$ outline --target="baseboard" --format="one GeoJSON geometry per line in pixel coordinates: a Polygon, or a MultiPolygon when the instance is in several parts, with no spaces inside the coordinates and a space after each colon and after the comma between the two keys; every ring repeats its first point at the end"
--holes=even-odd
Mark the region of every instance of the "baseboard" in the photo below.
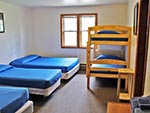
{"type": "Polygon", "coordinates": [[[86,70],[86,64],[80,64],[80,70],[86,70]]]}

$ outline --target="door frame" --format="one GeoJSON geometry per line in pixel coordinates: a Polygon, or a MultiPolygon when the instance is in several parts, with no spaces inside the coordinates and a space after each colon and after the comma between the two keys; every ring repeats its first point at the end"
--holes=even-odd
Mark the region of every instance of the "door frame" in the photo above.
{"type": "Polygon", "coordinates": [[[137,49],[136,58],[135,75],[134,96],[142,96],[144,93],[145,82],[146,72],[147,58],[148,48],[149,32],[149,24],[150,22],[149,17],[150,9],[149,0],[139,0],[139,12],[138,19],[139,17],[138,26],[137,43],[137,49]]]}

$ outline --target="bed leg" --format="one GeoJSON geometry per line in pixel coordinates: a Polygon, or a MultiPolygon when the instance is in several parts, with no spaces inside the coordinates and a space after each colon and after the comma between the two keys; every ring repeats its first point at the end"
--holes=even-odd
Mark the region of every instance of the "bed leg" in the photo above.
{"type": "Polygon", "coordinates": [[[89,87],[90,83],[90,77],[87,77],[87,89],[90,89],[90,85],[89,87]]]}
{"type": "Polygon", "coordinates": [[[119,73],[118,77],[117,90],[117,98],[119,101],[120,90],[121,78],[119,73]]]}
{"type": "Polygon", "coordinates": [[[128,77],[126,77],[125,82],[125,91],[128,91],[128,77]]]}

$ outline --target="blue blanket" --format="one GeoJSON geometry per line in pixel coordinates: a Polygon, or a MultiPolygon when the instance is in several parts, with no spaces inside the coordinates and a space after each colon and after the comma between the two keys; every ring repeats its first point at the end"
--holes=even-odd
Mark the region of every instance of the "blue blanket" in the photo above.
{"type": "Polygon", "coordinates": [[[17,86],[24,87],[39,88],[44,89],[49,87],[55,83],[60,77],[61,79],[62,74],[60,69],[34,69],[20,68],[14,67],[7,65],[0,65],[0,84],[6,85],[17,86]]]}
{"type": "Polygon", "coordinates": [[[12,65],[16,67],[32,68],[36,68],[49,69],[61,69],[63,73],[64,72],[67,72],[71,70],[73,68],[79,63],[79,59],[77,58],[71,58],[67,57],[69,58],[57,57],[44,57],[37,55],[29,55],[24,57],[23,57],[15,60],[10,63],[10,65],[12,65]]]}
{"type": "Polygon", "coordinates": [[[26,102],[29,98],[28,90],[25,88],[16,88],[12,87],[14,88],[10,87],[0,87],[0,113],[14,113],[26,102]]]}
{"type": "Polygon", "coordinates": [[[110,59],[117,60],[121,60],[125,61],[126,60],[122,58],[115,55],[110,55],[100,54],[99,57],[98,55],[96,59],[98,60],[99,59],[110,59]]]}
{"type": "MultiPolygon", "coordinates": [[[[105,68],[103,69],[108,68],[125,68],[125,66],[121,65],[107,64],[92,64],[91,68],[92,67],[97,68],[105,68]]],[[[102,71],[96,70],[94,71],[89,71],[92,73],[96,73],[109,74],[118,74],[118,71],[115,72],[115,71],[110,72],[112,71],[107,72],[109,71],[102,71]]]]}
{"type": "MultiPolygon", "coordinates": [[[[124,68],[127,66],[122,65],[110,64],[92,64],[91,67],[98,68],[124,68]]],[[[120,60],[124,60],[124,59],[114,55],[106,55],[103,54],[99,55],[96,59],[96,60],[107,59],[120,60]]],[[[97,73],[110,74],[118,74],[117,70],[115,73],[114,71],[112,72],[108,71],[110,72],[106,71],[99,71],[95,70],[97,71],[91,71],[91,73],[97,73]]]]}

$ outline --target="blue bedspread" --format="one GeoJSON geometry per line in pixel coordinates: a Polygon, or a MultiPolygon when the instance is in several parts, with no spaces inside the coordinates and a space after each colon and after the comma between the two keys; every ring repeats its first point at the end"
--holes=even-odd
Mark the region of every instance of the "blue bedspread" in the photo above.
{"type": "MultiPolygon", "coordinates": [[[[127,67],[123,65],[109,64],[92,64],[91,67],[98,68],[105,68],[103,69],[108,68],[123,68],[127,67]]],[[[120,60],[124,60],[124,59],[114,55],[106,55],[103,54],[99,55],[96,59],[96,60],[107,59],[120,60]]],[[[110,74],[118,74],[118,71],[114,72],[115,71],[112,72],[108,71],[110,72],[106,71],[101,71],[95,70],[97,71],[91,71],[91,73],[97,73],[110,74]]]]}
{"type": "Polygon", "coordinates": [[[0,84],[7,85],[24,87],[39,88],[43,89],[47,88],[52,85],[60,78],[61,78],[62,74],[60,69],[34,69],[20,68],[4,65],[0,65],[0,84]],[[4,68],[4,67],[8,67],[9,68],[4,68]]]}
{"type": "Polygon", "coordinates": [[[26,102],[29,98],[28,90],[26,88],[22,88],[6,87],[0,87],[0,113],[14,113],[26,102]]]}
{"type": "Polygon", "coordinates": [[[124,65],[120,65],[110,64],[92,64],[91,68],[92,67],[96,67],[105,68],[125,68],[125,66],[124,65]]]}
{"type": "MultiPolygon", "coordinates": [[[[105,68],[103,69],[108,68],[125,68],[125,66],[121,65],[107,64],[92,64],[91,68],[92,67],[99,68],[105,68]]],[[[92,73],[97,73],[110,74],[118,74],[118,71],[114,72],[113,70],[113,72],[109,71],[110,72],[106,71],[101,71],[95,70],[97,71],[89,71],[92,73]]]]}
{"type": "Polygon", "coordinates": [[[63,73],[64,72],[67,72],[71,70],[73,68],[79,63],[79,59],[77,58],[73,58],[67,57],[69,58],[57,57],[44,57],[36,55],[31,55],[21,58],[15,60],[10,63],[10,65],[12,65],[16,67],[32,68],[36,68],[51,69],[61,69],[63,73]]]}

